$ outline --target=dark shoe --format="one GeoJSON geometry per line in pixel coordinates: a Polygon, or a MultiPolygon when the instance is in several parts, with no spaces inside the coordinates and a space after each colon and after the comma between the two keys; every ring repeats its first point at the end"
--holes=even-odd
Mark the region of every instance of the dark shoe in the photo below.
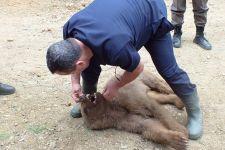
{"type": "Polygon", "coordinates": [[[192,94],[184,96],[181,97],[181,98],[185,105],[188,117],[188,121],[187,128],[189,132],[189,138],[193,140],[197,140],[198,139],[202,136],[203,132],[203,126],[202,113],[200,108],[198,94],[196,88],[195,90],[192,94]]]}
{"type": "Polygon", "coordinates": [[[201,47],[202,48],[206,50],[211,50],[212,48],[212,46],[209,42],[204,36],[204,27],[196,27],[196,35],[193,41],[195,43],[201,47]]]}
{"type": "Polygon", "coordinates": [[[182,31],[181,30],[182,26],[178,25],[176,25],[174,29],[173,42],[173,47],[178,48],[182,47],[181,46],[181,39],[182,31]]]}
{"type": "Polygon", "coordinates": [[[6,84],[0,83],[0,95],[9,95],[15,93],[15,88],[11,86],[6,84]]]}
{"type": "Polygon", "coordinates": [[[80,108],[80,104],[75,104],[72,109],[70,113],[70,115],[74,118],[81,118],[82,117],[80,108]]]}

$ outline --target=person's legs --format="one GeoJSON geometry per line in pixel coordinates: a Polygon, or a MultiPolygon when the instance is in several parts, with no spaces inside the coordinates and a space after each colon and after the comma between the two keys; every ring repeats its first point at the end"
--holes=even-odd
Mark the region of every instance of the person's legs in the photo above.
{"type": "Polygon", "coordinates": [[[176,26],[177,25],[182,25],[184,21],[184,14],[186,10],[186,0],[173,0],[173,2],[171,6],[172,23],[172,24],[176,26]]]}
{"type": "Polygon", "coordinates": [[[173,0],[173,2],[171,6],[172,23],[175,26],[173,38],[173,46],[176,48],[180,48],[181,46],[181,40],[182,30],[181,30],[183,22],[184,22],[184,15],[186,8],[186,0],[173,0]]]}
{"type": "Polygon", "coordinates": [[[203,28],[206,24],[207,20],[207,14],[208,8],[207,4],[208,0],[192,0],[193,9],[194,15],[194,21],[196,26],[203,26],[203,28]]]}
{"type": "MultiPolygon", "coordinates": [[[[83,94],[92,94],[96,92],[97,92],[97,86],[98,80],[101,70],[101,69],[100,65],[93,60],[92,59],[88,68],[82,72],[82,90],[83,94]]],[[[78,103],[76,104],[75,104],[70,113],[73,118],[79,118],[81,117],[80,104],[78,103]]]]}
{"type": "Polygon", "coordinates": [[[193,7],[194,17],[196,28],[196,35],[193,41],[193,42],[197,44],[204,49],[209,50],[211,50],[212,47],[208,40],[205,38],[204,34],[204,30],[207,20],[207,13],[208,9],[207,4],[208,0],[192,0],[193,7]]]}
{"type": "Polygon", "coordinates": [[[0,95],[9,95],[15,93],[15,88],[11,86],[6,84],[0,83],[0,95]]]}
{"type": "Polygon", "coordinates": [[[145,46],[148,51],[149,52],[156,67],[160,75],[163,77],[173,90],[175,94],[177,94],[181,99],[185,105],[188,115],[188,124],[187,126],[189,131],[189,135],[190,139],[196,139],[202,136],[202,115],[199,104],[199,99],[197,93],[196,86],[190,82],[190,80],[186,72],[181,69],[178,65],[175,58],[173,51],[172,42],[170,34],[169,33],[162,37],[162,38],[149,41],[145,46]]]}

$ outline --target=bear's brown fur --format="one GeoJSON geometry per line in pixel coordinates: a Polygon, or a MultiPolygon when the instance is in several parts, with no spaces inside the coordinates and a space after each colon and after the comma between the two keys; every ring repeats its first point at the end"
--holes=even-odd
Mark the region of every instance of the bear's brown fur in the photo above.
{"type": "Polygon", "coordinates": [[[171,104],[175,105],[178,109],[182,109],[184,106],[180,99],[174,94],[167,84],[152,74],[148,72],[143,72],[136,80],[126,85],[120,89],[118,94],[113,101],[109,101],[105,100],[102,94],[98,93],[80,98],[81,106],[81,110],[82,114],[85,124],[88,128],[97,130],[102,129],[113,128],[130,132],[141,134],[145,138],[161,144],[166,144],[176,149],[186,149],[187,142],[188,140],[188,136],[186,128],[177,122],[170,114],[161,104],[171,104]]]}

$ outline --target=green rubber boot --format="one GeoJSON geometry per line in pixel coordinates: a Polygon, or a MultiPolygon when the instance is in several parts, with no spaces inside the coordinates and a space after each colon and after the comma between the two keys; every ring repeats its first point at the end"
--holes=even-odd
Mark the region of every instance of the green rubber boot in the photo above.
{"type": "Polygon", "coordinates": [[[76,118],[81,118],[82,117],[80,108],[80,104],[78,103],[76,103],[73,107],[70,112],[71,117],[76,118]]]}
{"type": "Polygon", "coordinates": [[[15,93],[15,88],[11,86],[6,84],[0,83],[0,95],[9,95],[15,93]]]}
{"type": "MultiPolygon", "coordinates": [[[[92,85],[90,85],[83,80],[82,89],[83,94],[92,94],[96,92],[97,90],[97,83],[92,85]]],[[[70,115],[74,118],[78,118],[82,117],[80,108],[80,104],[78,103],[74,105],[70,113],[70,115]]]]}
{"type": "Polygon", "coordinates": [[[199,98],[197,93],[197,89],[195,89],[195,91],[190,95],[186,95],[181,97],[181,98],[185,105],[188,117],[188,121],[187,128],[189,132],[189,138],[193,140],[197,140],[198,139],[202,136],[203,132],[203,123],[202,114],[199,103],[199,98]]]}

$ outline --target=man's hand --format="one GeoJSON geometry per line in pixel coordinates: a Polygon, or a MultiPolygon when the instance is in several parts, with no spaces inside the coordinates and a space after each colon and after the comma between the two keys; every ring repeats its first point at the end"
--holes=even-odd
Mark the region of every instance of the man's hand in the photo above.
{"type": "Polygon", "coordinates": [[[113,79],[112,79],[110,80],[109,80],[104,89],[102,95],[103,93],[104,98],[107,100],[112,100],[118,93],[119,88],[118,83],[118,81],[113,79]]]}
{"type": "Polygon", "coordinates": [[[84,95],[83,94],[81,90],[80,81],[80,72],[77,73],[76,71],[75,73],[71,74],[72,89],[72,97],[75,102],[77,102],[78,101],[80,96],[84,95]]]}
{"type": "Polygon", "coordinates": [[[143,71],[144,67],[143,63],[139,62],[138,66],[132,71],[134,72],[129,72],[125,71],[122,75],[121,77],[120,75],[120,79],[116,80],[117,79],[111,79],[107,84],[103,92],[103,96],[104,96],[106,100],[111,100],[117,95],[119,88],[123,87],[123,86],[137,78],[139,74],[143,71]]]}
{"type": "Polygon", "coordinates": [[[72,97],[75,102],[76,102],[80,99],[78,98],[84,94],[82,93],[80,84],[73,84],[72,87],[72,97]]]}

